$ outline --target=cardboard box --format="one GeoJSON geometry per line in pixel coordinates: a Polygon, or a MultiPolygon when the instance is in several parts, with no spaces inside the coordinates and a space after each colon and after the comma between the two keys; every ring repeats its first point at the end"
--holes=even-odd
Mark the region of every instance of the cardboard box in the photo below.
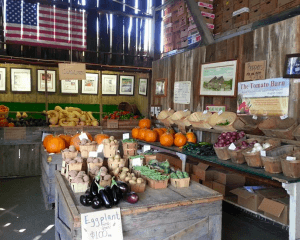
{"type": "MultiPolygon", "coordinates": [[[[178,169],[182,170],[182,162],[180,158],[171,154],[163,153],[156,153],[156,159],[160,162],[168,160],[170,164],[170,165],[174,166],[176,170],[178,169]]],[[[190,173],[192,172],[192,168],[191,164],[187,163],[186,162],[186,167],[185,171],[188,173],[190,173]]]]}
{"type": "Polygon", "coordinates": [[[222,32],[225,32],[232,29],[232,19],[227,19],[229,20],[223,21],[222,26],[222,32]]]}
{"type": "Polygon", "coordinates": [[[178,21],[174,23],[173,23],[172,27],[173,25],[173,32],[175,32],[179,31],[181,26],[180,25],[179,21],[178,21]]]}
{"type": "MultiPolygon", "coordinates": [[[[172,17],[167,17],[163,19],[163,24],[165,25],[169,25],[167,24],[172,23],[172,17]]],[[[172,15],[172,14],[171,13],[171,15],[172,15]]]]}
{"type": "Polygon", "coordinates": [[[182,15],[179,19],[179,25],[180,27],[184,26],[188,24],[188,20],[187,15],[182,15]]]}
{"type": "Polygon", "coordinates": [[[164,45],[164,52],[168,52],[173,50],[174,49],[174,45],[172,43],[170,44],[164,45]]]}
{"type": "Polygon", "coordinates": [[[213,181],[215,177],[214,175],[215,175],[216,170],[212,168],[211,169],[209,165],[202,163],[197,164],[199,165],[193,165],[192,168],[192,172],[202,180],[205,181],[213,181]]]}
{"type": "Polygon", "coordinates": [[[181,48],[184,48],[188,46],[188,41],[187,37],[183,38],[182,39],[181,44],[181,48]]]}
{"type": "Polygon", "coordinates": [[[173,31],[172,24],[171,22],[168,26],[167,24],[164,30],[165,35],[166,34],[174,32],[173,31]]]}
{"type": "Polygon", "coordinates": [[[261,16],[260,5],[257,5],[255,6],[250,9],[249,18],[249,22],[254,22],[259,20],[261,16]]]}
{"type": "Polygon", "coordinates": [[[225,8],[224,6],[223,17],[223,22],[229,19],[232,19],[233,7],[234,6],[226,6],[225,8]]]}
{"type": "Polygon", "coordinates": [[[234,173],[223,170],[217,170],[219,171],[215,171],[214,177],[214,181],[225,185],[235,185],[244,186],[246,181],[245,177],[239,174],[234,173]]]}
{"type": "Polygon", "coordinates": [[[178,5],[177,15],[178,17],[184,14],[187,14],[187,8],[184,2],[182,2],[182,3],[178,5]]]}
{"type": "Polygon", "coordinates": [[[223,20],[223,13],[221,12],[219,12],[215,14],[214,23],[215,26],[218,25],[222,24],[223,20]]]}
{"type": "MultiPolygon", "coordinates": [[[[182,33],[178,32],[176,33],[174,33],[174,43],[176,44],[180,43],[181,46],[181,39],[180,34],[182,33]]],[[[174,47],[178,49],[179,48],[180,48],[180,46],[178,47],[174,47]]]]}
{"type": "Polygon", "coordinates": [[[248,9],[249,5],[249,0],[235,0],[233,7],[234,6],[233,10],[234,8],[234,11],[236,11],[245,7],[247,7],[248,9]]]}
{"type": "Polygon", "coordinates": [[[238,205],[242,206],[253,211],[258,212],[258,208],[260,205],[264,197],[263,196],[256,193],[252,193],[243,188],[238,188],[233,190],[230,192],[238,196],[238,205]]]}
{"type": "Polygon", "coordinates": [[[223,1],[215,1],[213,4],[213,8],[214,12],[222,12],[223,10],[223,1]]]}
{"type": "Polygon", "coordinates": [[[193,174],[190,175],[191,180],[195,181],[195,182],[199,183],[201,179],[197,176],[193,174]]]}
{"type": "Polygon", "coordinates": [[[249,3],[249,8],[251,8],[260,4],[261,2],[261,0],[250,0],[249,3]]]}
{"type": "Polygon", "coordinates": [[[280,7],[284,5],[288,4],[292,2],[294,2],[294,0],[278,0],[278,7],[280,7]]]}
{"type": "Polygon", "coordinates": [[[182,26],[180,30],[180,38],[186,38],[188,35],[188,25],[184,25],[186,26],[182,26]]]}
{"type": "Polygon", "coordinates": [[[286,198],[272,199],[264,198],[258,209],[262,211],[263,211],[265,216],[270,218],[278,222],[280,222],[286,225],[290,224],[289,223],[289,199],[287,196],[286,198]]]}
{"type": "Polygon", "coordinates": [[[213,181],[203,181],[202,184],[203,185],[207,187],[212,189],[213,187],[213,181]]]}
{"type": "Polygon", "coordinates": [[[164,10],[164,16],[170,14],[168,13],[172,13],[173,9],[173,4],[170,4],[167,6],[166,7],[164,10]]]}
{"type": "Polygon", "coordinates": [[[215,14],[210,13],[203,11],[201,13],[203,17],[208,18],[214,19],[215,18],[215,14]]]}
{"type": "Polygon", "coordinates": [[[300,5],[300,0],[294,0],[289,2],[285,4],[280,6],[279,3],[281,2],[285,2],[283,1],[278,0],[278,2],[279,12],[280,12],[296,7],[300,5]]]}
{"type": "Polygon", "coordinates": [[[173,33],[169,33],[165,35],[164,40],[164,45],[166,45],[172,43],[173,43],[174,39],[173,40],[173,36],[174,38],[173,33]]]}
{"type": "Polygon", "coordinates": [[[222,24],[218,25],[216,25],[214,31],[212,32],[216,35],[221,33],[222,31],[222,24]]]}
{"type": "Polygon", "coordinates": [[[261,14],[263,15],[265,14],[266,16],[276,10],[277,6],[278,0],[269,0],[266,2],[261,4],[261,14]]]}
{"type": "Polygon", "coordinates": [[[249,19],[249,13],[245,12],[246,13],[242,13],[234,17],[233,17],[232,21],[233,23],[233,27],[236,28],[247,24],[249,19]]]}
{"type": "Polygon", "coordinates": [[[212,189],[220,193],[224,196],[228,196],[233,194],[230,191],[237,188],[238,187],[240,186],[234,185],[226,185],[219,183],[215,181],[213,181],[212,184],[212,189]]]}

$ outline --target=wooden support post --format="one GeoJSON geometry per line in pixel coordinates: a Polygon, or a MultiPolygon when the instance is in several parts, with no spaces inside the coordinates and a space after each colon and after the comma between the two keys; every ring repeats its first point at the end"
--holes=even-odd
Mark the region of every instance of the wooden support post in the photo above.
{"type": "MultiPolygon", "coordinates": [[[[45,68],[45,110],[47,113],[48,109],[48,85],[47,87],[48,83],[47,68],[45,68]]],[[[46,122],[48,122],[48,114],[46,114],[46,122]]]]}
{"type": "Polygon", "coordinates": [[[99,115],[100,113],[99,119],[100,123],[101,123],[103,111],[102,100],[102,71],[99,71],[99,92],[100,96],[99,107],[99,115]]]}

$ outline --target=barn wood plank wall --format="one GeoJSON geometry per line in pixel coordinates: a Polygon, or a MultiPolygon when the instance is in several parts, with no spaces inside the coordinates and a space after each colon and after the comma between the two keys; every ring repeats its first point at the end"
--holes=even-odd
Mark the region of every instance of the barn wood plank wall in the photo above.
{"type": "MultiPolygon", "coordinates": [[[[59,79],[56,82],[56,93],[48,93],[48,103],[63,103],[84,104],[88,104],[117,105],[121,102],[128,102],[132,104],[136,104],[138,108],[143,115],[147,115],[148,111],[148,96],[143,96],[138,94],[138,90],[139,78],[149,78],[149,73],[133,73],[105,71],[99,71],[87,70],[88,73],[99,73],[99,80],[101,80],[101,74],[118,74],[118,82],[120,75],[135,75],[135,87],[134,96],[101,96],[101,81],[99,81],[99,95],[91,95],[81,94],[81,81],[79,81],[79,94],[61,94],[61,87],[59,79]]],[[[30,65],[8,64],[0,64],[0,67],[6,67],[6,77],[7,89],[6,93],[0,93],[0,102],[12,102],[35,103],[45,103],[46,99],[45,94],[37,91],[37,69],[44,69],[44,67],[30,65]],[[17,94],[11,92],[10,80],[10,76],[11,68],[27,68],[31,69],[32,83],[32,92],[24,94],[25,93],[17,94]]],[[[50,67],[49,66],[48,70],[56,70],[56,79],[58,79],[58,68],[50,67]]]]}
{"type": "MultiPolygon", "coordinates": [[[[204,47],[200,47],[183,53],[153,62],[153,73],[151,104],[154,105],[161,105],[163,109],[171,108],[177,110],[189,109],[194,112],[203,110],[205,106],[210,104],[219,105],[226,105],[228,111],[236,112],[237,108],[236,97],[215,97],[199,96],[200,72],[202,63],[215,62],[238,59],[238,67],[237,82],[244,81],[244,67],[246,62],[253,61],[266,60],[267,71],[266,72],[266,79],[279,77],[283,77],[283,68],[286,54],[300,53],[300,15],[278,23],[263,27],[248,33],[204,47]],[[174,104],[173,99],[174,81],[191,81],[192,90],[191,103],[188,105],[178,104],[174,104]],[[168,92],[167,97],[154,97],[154,80],[160,78],[168,78],[168,92]]],[[[299,113],[298,105],[299,93],[299,84],[292,81],[289,106],[289,116],[298,119],[299,113]]],[[[210,140],[216,134],[203,133],[203,140],[210,140]]]]}

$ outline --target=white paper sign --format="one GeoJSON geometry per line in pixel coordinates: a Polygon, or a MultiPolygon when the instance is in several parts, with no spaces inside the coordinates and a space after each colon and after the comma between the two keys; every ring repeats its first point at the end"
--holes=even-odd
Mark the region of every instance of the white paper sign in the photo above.
{"type": "Polygon", "coordinates": [[[113,239],[123,240],[123,236],[122,225],[121,219],[120,208],[114,208],[107,210],[102,210],[95,212],[94,211],[89,213],[81,214],[81,225],[82,239],[88,240],[101,239],[105,240],[108,239],[112,240],[113,239]]]}
{"type": "Polygon", "coordinates": [[[283,120],[289,117],[287,116],[289,115],[284,114],[286,115],[280,116],[280,119],[283,120]]]}
{"type": "Polygon", "coordinates": [[[174,103],[183,104],[190,104],[191,92],[191,82],[189,81],[182,81],[180,82],[175,82],[174,87],[174,103]]]}
{"type": "Polygon", "coordinates": [[[218,113],[218,115],[221,115],[223,112],[223,110],[220,110],[218,113]]]}
{"type": "Polygon", "coordinates": [[[205,110],[204,109],[203,114],[207,114],[207,112],[209,111],[205,110]]]}
{"type": "Polygon", "coordinates": [[[260,154],[261,156],[266,157],[266,151],[261,151],[260,154]]]}
{"type": "Polygon", "coordinates": [[[124,133],[123,136],[123,140],[127,139],[131,138],[130,137],[129,133],[124,133]]]}
{"type": "Polygon", "coordinates": [[[43,133],[42,136],[42,141],[44,141],[44,138],[49,135],[52,135],[49,133],[43,133]]]}
{"type": "Polygon", "coordinates": [[[89,153],[89,157],[93,157],[94,158],[98,157],[98,152],[94,151],[90,151],[89,153]]]}
{"type": "Polygon", "coordinates": [[[135,158],[133,159],[132,160],[132,166],[142,166],[141,161],[141,159],[139,158],[135,158]]]}
{"type": "Polygon", "coordinates": [[[236,148],[236,147],[234,143],[231,143],[228,149],[233,150],[237,149],[236,148]]]}
{"type": "Polygon", "coordinates": [[[98,145],[97,152],[103,152],[103,144],[99,144],[101,145],[98,145]]]}
{"type": "Polygon", "coordinates": [[[151,148],[151,146],[149,145],[144,145],[143,150],[143,152],[149,151],[151,148]]]}
{"type": "Polygon", "coordinates": [[[253,115],[252,119],[257,120],[258,117],[255,115],[253,115]]]}
{"type": "Polygon", "coordinates": [[[291,161],[292,161],[296,160],[296,157],[287,156],[286,159],[286,160],[291,161]]]}
{"type": "Polygon", "coordinates": [[[79,139],[82,141],[84,139],[88,139],[88,137],[86,133],[82,133],[79,135],[79,139]]]}

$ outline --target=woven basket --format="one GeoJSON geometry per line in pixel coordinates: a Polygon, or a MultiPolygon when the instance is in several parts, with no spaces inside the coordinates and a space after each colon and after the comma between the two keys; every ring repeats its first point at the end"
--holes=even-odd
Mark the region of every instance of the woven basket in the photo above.
{"type": "Polygon", "coordinates": [[[212,113],[210,112],[203,114],[203,112],[196,112],[192,114],[188,117],[188,119],[193,127],[197,128],[201,128],[210,129],[212,128],[210,124],[209,123],[209,119],[212,115],[212,113]]]}
{"type": "Polygon", "coordinates": [[[171,117],[171,120],[175,121],[177,120],[181,120],[183,118],[187,117],[192,113],[189,111],[179,111],[175,112],[171,117]]]}
{"type": "Polygon", "coordinates": [[[182,119],[178,120],[174,120],[174,123],[179,126],[182,126],[187,127],[191,125],[192,124],[188,121],[188,117],[183,117],[182,119]]]}
{"type": "Polygon", "coordinates": [[[172,117],[168,117],[168,118],[160,120],[160,123],[161,121],[164,125],[165,126],[168,128],[168,127],[172,127],[170,126],[174,124],[174,121],[170,118],[172,117]]]}
{"type": "Polygon", "coordinates": [[[223,113],[219,115],[218,113],[214,113],[209,119],[209,123],[214,129],[225,132],[232,131],[236,131],[232,125],[236,119],[237,117],[237,115],[235,113],[231,112],[223,112],[223,113]],[[216,124],[225,123],[226,121],[226,120],[230,122],[228,125],[224,126],[219,126],[216,124]]]}
{"type": "Polygon", "coordinates": [[[241,117],[237,117],[235,121],[232,125],[235,129],[239,131],[243,131],[247,134],[259,135],[263,135],[262,131],[258,128],[258,124],[254,124],[250,123],[243,118],[241,117]]]}
{"type": "Polygon", "coordinates": [[[175,111],[171,109],[169,110],[165,110],[161,111],[157,117],[158,120],[162,120],[167,118],[174,114],[175,111]]]}
{"type": "Polygon", "coordinates": [[[262,121],[258,126],[258,127],[266,136],[271,137],[275,137],[277,136],[273,133],[272,129],[274,129],[278,126],[279,120],[279,118],[275,117],[271,117],[262,121]]]}

